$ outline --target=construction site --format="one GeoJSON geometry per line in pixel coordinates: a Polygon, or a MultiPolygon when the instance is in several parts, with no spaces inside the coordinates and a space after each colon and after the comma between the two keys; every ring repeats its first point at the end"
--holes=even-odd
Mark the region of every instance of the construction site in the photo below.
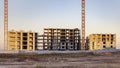
{"type": "Polygon", "coordinates": [[[16,31],[14,30],[8,31],[8,0],[4,0],[4,50],[34,50],[32,51],[37,50],[100,50],[108,48],[112,48],[116,49],[116,34],[107,33],[103,34],[93,34],[93,36],[89,35],[87,39],[86,36],[86,30],[85,26],[86,20],[85,14],[86,15],[85,11],[85,7],[86,3],[85,0],[81,0],[81,30],[78,28],[69,29],[63,28],[44,28],[44,32],[41,34],[40,34],[37,32],[31,32],[33,31],[25,32],[24,30],[16,31]]]}
{"type": "Polygon", "coordinates": [[[43,28],[43,33],[39,34],[39,32],[30,31],[18,30],[20,31],[14,30],[9,30],[8,27],[9,19],[8,14],[9,16],[8,7],[9,2],[8,0],[4,0],[4,48],[3,52],[1,49],[0,54],[0,68],[120,68],[120,49],[116,49],[116,42],[117,44],[116,37],[117,37],[115,33],[101,33],[91,34],[87,36],[86,35],[86,1],[88,0],[80,0],[81,4],[81,28],[47,28],[43,28]]]}

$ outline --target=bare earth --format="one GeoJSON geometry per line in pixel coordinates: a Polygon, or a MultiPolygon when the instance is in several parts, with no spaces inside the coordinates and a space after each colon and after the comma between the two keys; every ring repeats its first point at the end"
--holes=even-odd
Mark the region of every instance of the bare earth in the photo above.
{"type": "Polygon", "coordinates": [[[21,53],[17,54],[0,54],[0,68],[120,68],[120,52],[109,52],[105,53],[77,53],[61,54],[63,53],[55,54],[56,53],[52,54],[33,54],[35,53],[31,54],[27,53],[25,54],[21,53]]]}

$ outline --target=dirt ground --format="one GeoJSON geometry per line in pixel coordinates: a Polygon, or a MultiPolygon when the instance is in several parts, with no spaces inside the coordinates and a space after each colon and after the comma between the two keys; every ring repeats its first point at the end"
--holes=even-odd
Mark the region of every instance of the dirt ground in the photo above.
{"type": "Polygon", "coordinates": [[[28,54],[30,53],[26,54],[0,54],[0,68],[120,68],[120,52],[110,53],[106,52],[108,53],[78,53],[74,54],[76,53],[62,54],[28,54]]]}

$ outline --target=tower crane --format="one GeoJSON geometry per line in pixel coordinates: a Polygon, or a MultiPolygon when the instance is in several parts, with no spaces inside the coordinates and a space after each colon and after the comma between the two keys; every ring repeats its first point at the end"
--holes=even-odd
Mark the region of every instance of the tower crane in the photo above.
{"type": "Polygon", "coordinates": [[[7,50],[8,46],[8,0],[4,0],[4,50],[7,50]]]}
{"type": "Polygon", "coordinates": [[[84,50],[85,50],[85,0],[81,0],[82,5],[81,8],[81,13],[82,17],[81,22],[82,26],[81,24],[82,34],[82,38],[81,49],[84,50]]]}

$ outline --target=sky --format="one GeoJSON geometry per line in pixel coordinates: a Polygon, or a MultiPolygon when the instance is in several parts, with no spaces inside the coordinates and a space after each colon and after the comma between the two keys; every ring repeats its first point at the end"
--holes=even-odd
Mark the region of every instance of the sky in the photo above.
{"type": "MultiPolygon", "coordinates": [[[[81,0],[9,0],[9,30],[13,30],[12,29],[20,31],[19,30],[29,31],[31,30],[35,32],[39,32],[41,34],[43,33],[43,29],[46,28],[77,28],[81,29],[81,0]]],[[[115,34],[113,33],[117,34],[117,48],[120,48],[120,30],[119,32],[120,26],[120,8],[119,10],[120,4],[120,0],[86,0],[86,36],[89,36],[89,34],[96,33],[105,33],[109,34],[110,33],[115,34]]],[[[0,49],[3,49],[3,27],[4,29],[3,24],[3,0],[0,0],[0,49]]]]}

